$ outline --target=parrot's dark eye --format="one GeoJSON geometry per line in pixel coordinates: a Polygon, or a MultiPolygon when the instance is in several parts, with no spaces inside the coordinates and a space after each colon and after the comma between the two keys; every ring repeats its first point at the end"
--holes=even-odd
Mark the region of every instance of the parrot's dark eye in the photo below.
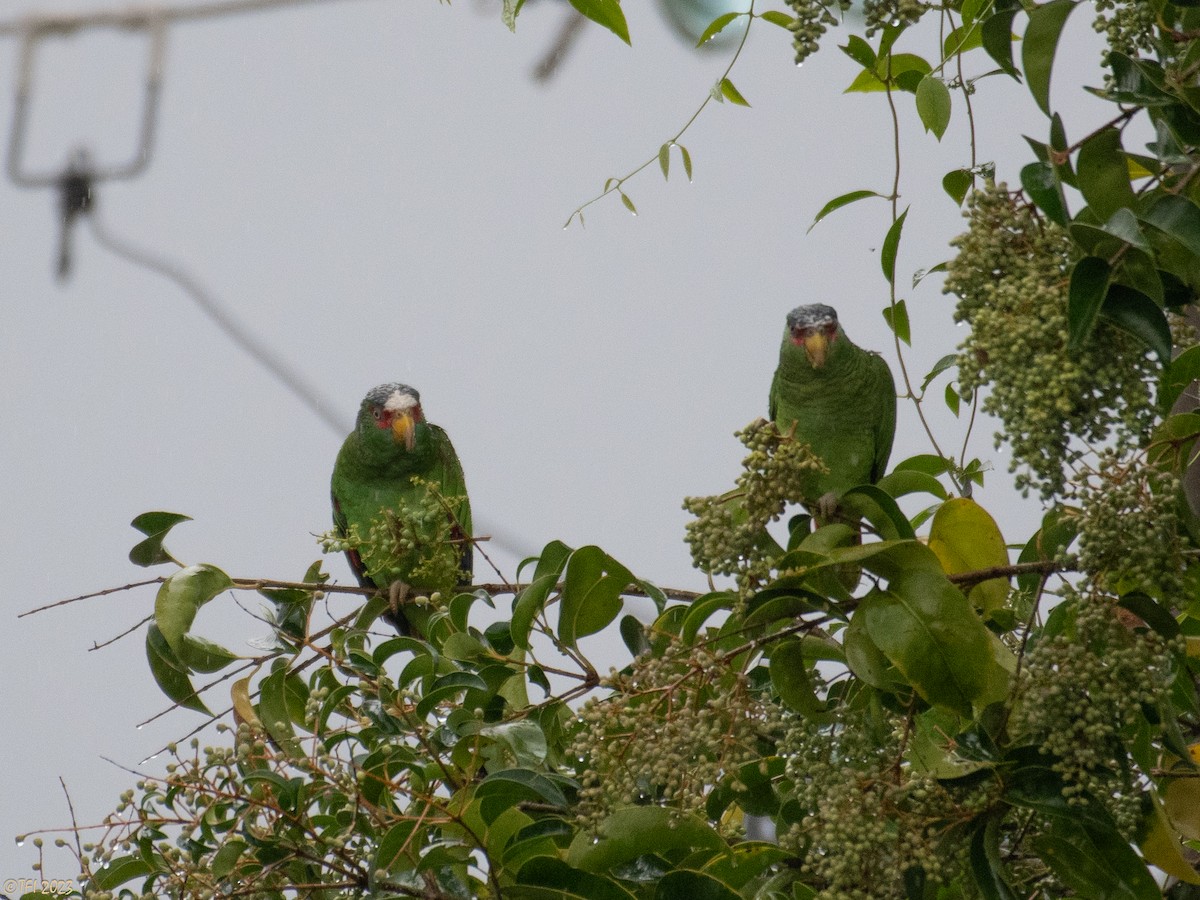
{"type": "Polygon", "coordinates": [[[374,419],[378,421],[381,417],[381,412],[380,408],[376,407],[372,410],[374,419]]]}

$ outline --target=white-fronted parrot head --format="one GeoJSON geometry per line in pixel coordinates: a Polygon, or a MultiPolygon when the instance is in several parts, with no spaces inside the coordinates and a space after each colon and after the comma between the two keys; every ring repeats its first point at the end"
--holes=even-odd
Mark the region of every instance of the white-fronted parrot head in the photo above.
{"type": "Polygon", "coordinates": [[[380,444],[385,435],[397,449],[402,446],[405,451],[412,452],[416,443],[419,428],[425,421],[420,402],[420,396],[416,389],[402,383],[388,383],[376,387],[367,393],[361,405],[357,427],[364,439],[373,444],[380,444]]]}
{"type": "Polygon", "coordinates": [[[831,306],[819,303],[799,306],[787,314],[788,333],[792,342],[804,350],[810,365],[816,369],[822,368],[832,347],[840,334],[837,313],[831,306]]]}

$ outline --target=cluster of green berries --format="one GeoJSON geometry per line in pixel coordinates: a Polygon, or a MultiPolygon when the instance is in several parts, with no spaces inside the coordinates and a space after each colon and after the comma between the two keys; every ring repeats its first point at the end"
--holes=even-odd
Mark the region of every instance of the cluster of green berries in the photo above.
{"type": "Polygon", "coordinates": [[[928,774],[914,772],[910,766],[896,762],[902,757],[905,729],[898,719],[876,709],[875,715],[894,720],[890,729],[864,712],[843,708],[834,724],[795,720],[779,750],[787,759],[787,782],[793,787],[785,805],[800,815],[780,838],[780,844],[803,860],[802,872],[823,887],[815,896],[821,900],[903,900],[910,896],[905,878],[919,870],[930,883],[945,884],[961,875],[965,861],[945,851],[941,838],[946,822],[968,819],[990,802],[983,787],[964,788],[960,798],[928,774]]]}
{"type": "Polygon", "coordinates": [[[863,10],[866,23],[866,33],[868,37],[887,27],[907,27],[918,21],[925,12],[931,8],[931,4],[917,0],[863,0],[863,10]]]}
{"type": "Polygon", "coordinates": [[[1024,493],[1035,487],[1045,500],[1062,492],[1070,472],[1089,446],[1098,446],[1111,438],[1120,450],[1142,445],[1157,416],[1151,393],[1158,369],[1141,341],[1102,320],[1077,354],[1068,350],[1067,302],[1072,244],[1064,229],[1039,217],[1033,207],[1001,185],[991,184],[971,195],[968,230],[951,242],[959,251],[949,265],[944,290],[959,297],[955,318],[972,329],[958,351],[959,385],[965,392],[988,388],[982,409],[1000,419],[1004,430],[996,435],[997,447],[1006,440],[1013,453],[1010,469],[1017,472],[1016,484],[1024,493]]]}
{"type": "Polygon", "coordinates": [[[1107,65],[1110,53],[1114,51],[1134,58],[1142,54],[1157,56],[1159,47],[1158,34],[1158,20],[1155,5],[1144,0],[1095,0],[1096,17],[1093,22],[1094,31],[1105,36],[1107,48],[1103,55],[1103,62],[1107,65]]]}
{"type": "Polygon", "coordinates": [[[367,571],[378,585],[389,584],[402,576],[409,582],[420,585],[432,592],[451,593],[459,580],[462,548],[452,540],[452,524],[446,511],[461,498],[443,498],[435,484],[414,476],[412,483],[426,488],[416,508],[401,511],[385,510],[381,516],[372,520],[366,534],[353,523],[345,535],[332,531],[320,535],[318,539],[326,552],[358,551],[367,571]]]}
{"type": "Polygon", "coordinates": [[[735,670],[724,656],[702,648],[677,645],[656,656],[641,656],[627,671],[611,673],[604,683],[614,692],[605,698],[589,700],[579,711],[579,726],[566,753],[576,762],[580,784],[578,814],[581,827],[595,829],[614,810],[635,805],[654,805],[702,814],[708,792],[728,774],[763,758],[781,734],[780,708],[744,674],[735,670]]]}
{"type": "Polygon", "coordinates": [[[1160,597],[1174,608],[1185,591],[1184,578],[1187,543],[1179,527],[1178,506],[1182,484],[1178,475],[1147,465],[1142,453],[1123,459],[1113,448],[1101,451],[1096,467],[1076,477],[1067,496],[1078,503],[1079,546],[1076,563],[1098,589],[1121,593],[1138,590],[1160,597]]]}
{"type": "Polygon", "coordinates": [[[1180,649],[1119,607],[1112,597],[1098,593],[1077,593],[1070,588],[1063,607],[1055,612],[1062,625],[1052,634],[1045,635],[1030,649],[1017,691],[1019,698],[1011,724],[1014,731],[1037,743],[1064,781],[1064,796],[1079,803],[1085,793],[1105,804],[1124,832],[1131,835],[1141,818],[1141,788],[1146,777],[1127,754],[1125,735],[1144,722],[1143,707],[1154,708],[1169,686],[1173,670],[1173,657],[1180,649]]]}
{"type": "Polygon", "coordinates": [[[833,13],[834,8],[843,13],[851,7],[851,0],[786,0],[793,13],[793,20],[789,27],[793,34],[793,42],[796,64],[800,65],[811,55],[819,50],[819,42],[829,26],[836,26],[839,18],[833,13]]]}
{"type": "Polygon", "coordinates": [[[684,509],[697,517],[686,525],[686,538],[695,566],[712,575],[736,575],[742,589],[750,589],[769,575],[775,546],[766,531],[766,525],[781,518],[788,505],[816,499],[811,496],[814,476],[828,472],[828,468],[807,444],[779,432],[774,423],[759,419],[735,434],[750,452],[742,461],[742,471],[733,490],[718,496],[684,498],[684,509]]]}

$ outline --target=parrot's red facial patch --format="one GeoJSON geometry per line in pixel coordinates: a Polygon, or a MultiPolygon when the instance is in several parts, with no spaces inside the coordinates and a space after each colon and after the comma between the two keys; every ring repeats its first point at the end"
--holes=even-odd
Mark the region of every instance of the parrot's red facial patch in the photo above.
{"type": "Polygon", "coordinates": [[[820,326],[804,327],[796,327],[791,330],[791,340],[798,346],[802,346],[814,335],[822,334],[831,345],[837,337],[837,323],[829,323],[820,326]]]}

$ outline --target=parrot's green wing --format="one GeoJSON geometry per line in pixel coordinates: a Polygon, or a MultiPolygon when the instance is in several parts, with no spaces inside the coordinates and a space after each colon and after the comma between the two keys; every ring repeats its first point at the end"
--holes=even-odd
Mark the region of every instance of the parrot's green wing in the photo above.
{"type": "Polygon", "coordinates": [[[896,388],[890,368],[881,355],[870,353],[871,380],[877,385],[873,390],[879,401],[880,409],[876,422],[875,433],[875,452],[870,481],[875,484],[886,473],[886,469],[894,441],[896,426],[896,388]]]}
{"type": "Polygon", "coordinates": [[[471,510],[461,463],[448,436],[443,429],[432,424],[430,428],[437,451],[438,461],[434,468],[443,498],[450,504],[450,513],[453,519],[452,538],[462,542],[461,567],[464,583],[470,583],[473,575],[473,549],[470,539],[473,533],[471,510]]]}

